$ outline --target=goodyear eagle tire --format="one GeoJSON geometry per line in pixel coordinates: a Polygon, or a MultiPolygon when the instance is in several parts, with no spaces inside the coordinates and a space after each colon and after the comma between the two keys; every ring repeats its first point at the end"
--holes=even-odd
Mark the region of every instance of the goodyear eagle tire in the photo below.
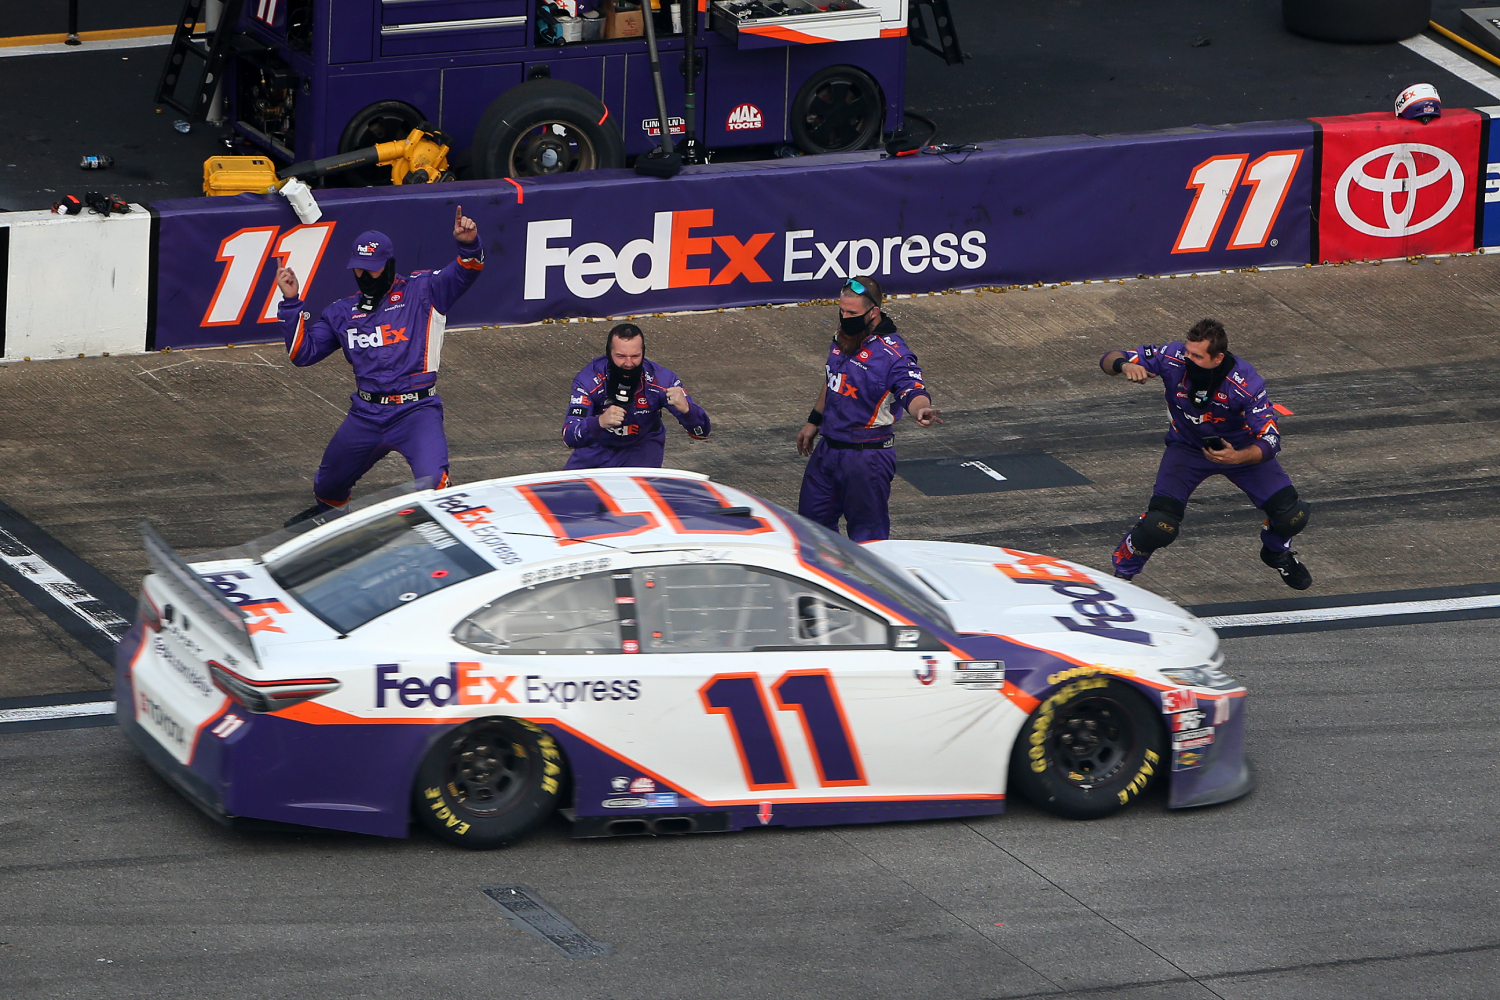
{"type": "Polygon", "coordinates": [[[1159,714],[1143,695],[1122,681],[1102,676],[1080,678],[1065,685],[1042,702],[1021,729],[1012,754],[1011,783],[1033,803],[1054,814],[1073,819],[1098,819],[1112,814],[1146,791],[1164,766],[1165,743],[1159,714]]]}
{"type": "Polygon", "coordinates": [[[440,839],[471,849],[491,849],[514,843],[536,830],[557,808],[565,781],[565,763],[560,749],[549,733],[523,720],[494,718],[471,721],[449,732],[428,751],[419,768],[414,789],[414,809],[421,822],[440,839]]]}
{"type": "Polygon", "coordinates": [[[546,78],[527,81],[509,90],[493,101],[475,128],[471,156],[476,178],[489,179],[541,176],[585,170],[624,167],[626,154],[622,134],[600,99],[581,86],[565,81],[546,78]]]}

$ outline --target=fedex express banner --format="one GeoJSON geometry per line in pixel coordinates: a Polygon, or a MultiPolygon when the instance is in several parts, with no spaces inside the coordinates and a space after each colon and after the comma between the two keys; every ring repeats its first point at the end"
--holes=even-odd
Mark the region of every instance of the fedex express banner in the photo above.
{"type": "Polygon", "coordinates": [[[524,323],[550,317],[599,316],[783,302],[833,296],[847,277],[873,273],[891,293],[1307,262],[1310,258],[1314,126],[1306,122],[1277,122],[1101,137],[1081,136],[989,143],[982,152],[883,159],[871,154],[691,168],[667,181],[612,170],[533,180],[318,192],[323,219],[304,227],[279,195],[158,202],[159,232],[154,347],[189,347],[277,340],[275,270],[284,264],[297,272],[314,310],[357,290],[345,266],[354,237],[371,228],[392,236],[399,271],[440,267],[454,257],[451,227],[455,202],[477,221],[488,252],[485,274],[452,310],[449,325],[524,323]]]}

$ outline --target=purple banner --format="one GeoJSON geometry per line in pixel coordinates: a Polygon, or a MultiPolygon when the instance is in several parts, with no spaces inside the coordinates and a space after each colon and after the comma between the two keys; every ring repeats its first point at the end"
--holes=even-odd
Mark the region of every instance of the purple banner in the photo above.
{"type": "Polygon", "coordinates": [[[443,266],[454,254],[451,231],[455,203],[477,221],[487,249],[487,271],[449,316],[449,326],[524,323],[550,317],[614,315],[785,302],[834,296],[847,276],[874,273],[891,293],[1299,263],[1309,261],[1314,128],[1296,121],[1182,129],[1123,136],[1080,136],[987,143],[981,152],[884,158],[874,153],[692,168],[668,182],[612,170],[544,179],[318,192],[323,219],[303,227],[280,196],[259,195],[160,202],[155,347],[178,348],[276,340],[274,271],[284,263],[298,273],[314,310],[357,290],[343,264],[357,234],[375,228],[393,237],[399,271],[443,266]]]}

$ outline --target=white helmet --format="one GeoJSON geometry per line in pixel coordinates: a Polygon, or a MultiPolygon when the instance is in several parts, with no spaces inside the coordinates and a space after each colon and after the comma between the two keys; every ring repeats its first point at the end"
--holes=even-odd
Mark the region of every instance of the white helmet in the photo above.
{"type": "Polygon", "coordinates": [[[1398,117],[1409,119],[1421,118],[1424,124],[1442,113],[1442,105],[1437,89],[1429,83],[1418,83],[1405,88],[1396,98],[1394,109],[1398,117]]]}

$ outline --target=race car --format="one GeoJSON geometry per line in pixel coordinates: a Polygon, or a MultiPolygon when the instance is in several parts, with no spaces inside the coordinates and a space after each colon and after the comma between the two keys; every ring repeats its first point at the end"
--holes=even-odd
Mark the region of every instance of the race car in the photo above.
{"type": "Polygon", "coordinates": [[[413,817],[440,839],[473,849],[499,847],[526,836],[560,810],[577,837],[699,832],[1000,814],[1011,788],[1061,817],[1107,817],[1163,780],[1173,809],[1242,797],[1255,783],[1245,757],[1245,688],[1225,672],[1215,632],[1167,600],[1073,562],[1011,549],[931,541],[885,541],[861,545],[774,504],[692,473],[654,468],[543,473],[391,496],[339,517],[189,564],[143,525],[152,574],[144,578],[138,620],[119,648],[116,678],[119,723],[151,764],[201,809],[222,822],[266,821],[406,837],[413,817]]]}

